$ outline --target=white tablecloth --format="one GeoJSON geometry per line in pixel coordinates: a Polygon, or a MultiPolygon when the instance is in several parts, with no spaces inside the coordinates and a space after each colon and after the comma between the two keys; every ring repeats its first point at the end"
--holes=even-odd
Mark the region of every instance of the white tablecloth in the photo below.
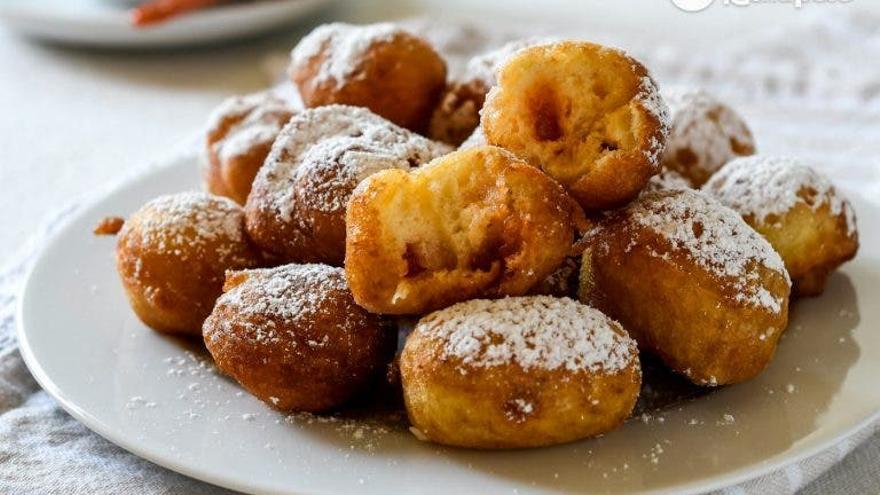
{"type": "MultiPolygon", "coordinates": [[[[0,124],[0,185],[0,325],[0,493],[23,494],[191,494],[224,492],[145,462],[98,437],[67,415],[37,386],[22,363],[14,336],[14,311],[19,283],[37,248],[58,222],[75,210],[79,198],[132,171],[138,165],[158,156],[201,125],[206,114],[224,95],[258,90],[270,83],[265,57],[293,44],[296,32],[241,46],[158,54],[129,54],[75,51],[31,44],[0,31],[0,106],[5,112],[0,124]]],[[[581,36],[609,40],[630,47],[652,66],[661,83],[698,81],[727,98],[749,119],[763,152],[804,155],[828,171],[847,191],[880,202],[880,67],[880,18],[829,10],[803,14],[785,26],[745,38],[735,37],[695,49],[678,43],[660,43],[644,33],[638,35],[568,25],[566,29],[581,36]]],[[[880,491],[880,439],[874,424],[831,449],[775,474],[726,490],[730,493],[859,493],[880,491]]],[[[436,30],[431,34],[449,51],[466,52],[459,42],[463,32],[436,30]]],[[[473,40],[476,44],[498,42],[494,38],[473,40]]]]}

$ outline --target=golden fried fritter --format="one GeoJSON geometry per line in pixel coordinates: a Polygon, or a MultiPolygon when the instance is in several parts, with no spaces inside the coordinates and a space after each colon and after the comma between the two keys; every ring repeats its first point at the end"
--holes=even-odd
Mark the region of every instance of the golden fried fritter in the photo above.
{"type": "Polygon", "coordinates": [[[672,369],[701,385],[718,385],[740,382],[756,376],[773,357],[778,339],[786,327],[791,284],[782,260],[769,244],[733,211],[700,192],[682,189],[645,193],[626,207],[609,215],[587,237],[581,272],[579,298],[621,322],[643,349],[657,355],[672,369]]]}
{"type": "Polygon", "coordinates": [[[448,445],[487,449],[533,447],[562,443],[607,432],[619,426],[631,412],[639,393],[641,378],[636,345],[618,324],[598,311],[568,298],[533,296],[491,300],[470,300],[436,312],[421,319],[407,340],[399,362],[407,411],[415,432],[421,438],[448,445]]]}
{"type": "Polygon", "coordinates": [[[764,236],[781,256],[792,279],[794,294],[802,296],[815,296],[823,292],[827,278],[838,266],[854,257],[859,245],[855,216],[851,205],[833,186],[827,177],[792,158],[755,156],[734,160],[723,167],[704,185],[703,190],[742,215],[746,222],[764,236]]]}
{"type": "Polygon", "coordinates": [[[499,148],[485,146],[451,153],[413,171],[388,170],[372,175],[357,188],[350,201],[347,216],[346,272],[355,298],[359,304],[373,312],[394,314],[419,314],[476,297],[499,297],[524,294],[536,283],[558,267],[570,250],[576,226],[583,226],[583,213],[560,185],[540,171],[499,148]]]}
{"type": "Polygon", "coordinates": [[[446,81],[446,64],[438,53],[425,41],[392,24],[385,23],[359,26],[339,23],[321,25],[304,38],[293,51],[289,72],[307,108],[331,104],[342,104],[365,107],[396,124],[417,132],[424,132],[434,108],[444,89],[446,81]]]}
{"type": "Polygon", "coordinates": [[[621,51],[586,42],[566,41],[526,48],[517,52],[500,70],[497,86],[490,91],[482,112],[481,125],[489,143],[509,150],[537,166],[562,183],[586,210],[601,210],[625,204],[643,189],[651,176],[658,173],[668,130],[667,109],[646,69],[638,62],[621,51]]]}
{"type": "Polygon", "coordinates": [[[210,313],[215,301],[222,291],[225,271],[255,267],[262,262],[260,251],[245,237],[244,216],[240,206],[227,198],[194,192],[162,196],[150,201],[126,220],[118,235],[116,251],[117,268],[130,303],[134,311],[143,322],[157,331],[190,335],[200,335],[202,322],[210,313]]]}
{"type": "Polygon", "coordinates": [[[368,313],[354,303],[341,268],[313,264],[309,265],[286,265],[274,268],[230,272],[222,295],[204,325],[203,334],[206,345],[219,369],[232,377],[251,393],[271,406],[284,411],[323,411],[340,405],[369,386],[369,382],[383,373],[396,347],[396,329],[390,320],[368,313]]]}
{"type": "Polygon", "coordinates": [[[268,93],[259,93],[250,95],[230,98],[220,105],[211,116],[205,143],[205,149],[207,162],[204,167],[203,174],[207,190],[213,194],[228,197],[240,204],[244,204],[250,191],[253,180],[268,154],[275,139],[282,128],[293,115],[293,111],[285,101],[268,93]]]}

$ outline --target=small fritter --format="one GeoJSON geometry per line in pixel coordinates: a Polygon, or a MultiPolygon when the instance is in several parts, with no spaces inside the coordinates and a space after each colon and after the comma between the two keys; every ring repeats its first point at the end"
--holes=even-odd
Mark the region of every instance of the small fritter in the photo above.
{"type": "Polygon", "coordinates": [[[587,237],[582,263],[579,298],[622,323],[642,349],[657,355],[672,369],[700,385],[718,385],[736,383],[752,378],[765,368],[774,355],[777,342],[787,325],[790,281],[782,260],[769,244],[733,211],[698,191],[680,189],[643,194],[625,208],[608,215],[587,237]]]}
{"type": "Polygon", "coordinates": [[[293,51],[289,70],[291,78],[298,88],[304,103],[307,107],[337,104],[365,107],[396,124],[416,132],[425,132],[429,119],[446,85],[446,65],[440,55],[425,41],[392,24],[386,23],[359,26],[339,23],[321,25],[303,38],[293,51]]]}
{"type": "Polygon", "coordinates": [[[669,106],[671,119],[671,129],[662,161],[664,167],[679,173],[687,179],[692,187],[699,188],[718,170],[727,162],[737,157],[755,154],[756,145],[753,136],[743,118],[730,107],[702,89],[676,88],[670,91],[664,91],[663,95],[669,106]]]}
{"type": "Polygon", "coordinates": [[[116,251],[116,264],[131,306],[139,318],[147,325],[160,332],[200,336],[202,323],[208,315],[222,291],[225,271],[256,267],[262,262],[260,252],[245,236],[244,216],[240,206],[227,198],[196,192],[189,192],[158,197],[145,205],[126,220],[118,235],[116,251]]]}
{"type": "Polygon", "coordinates": [[[361,183],[352,196],[347,215],[346,271],[355,298],[359,304],[373,312],[393,314],[420,314],[472,298],[522,295],[559,266],[569,252],[576,228],[584,225],[583,213],[560,185],[537,169],[499,148],[486,146],[451,153],[409,173],[402,170],[386,170],[373,175],[361,183]]]}
{"type": "Polygon", "coordinates": [[[337,407],[369,387],[371,380],[379,378],[392,358],[396,345],[396,329],[390,320],[368,313],[354,303],[342,269],[321,265],[286,265],[274,268],[230,272],[222,295],[204,325],[203,334],[205,343],[219,369],[233,378],[256,397],[282,411],[323,411],[337,407]]]}
{"type": "Polygon", "coordinates": [[[253,188],[245,208],[249,235],[262,249],[286,262],[318,262],[341,267],[345,254],[345,212],[350,195],[361,180],[378,171],[393,168],[407,170],[448,152],[449,148],[401,128],[363,108],[332,105],[303,111],[292,119],[279,135],[265,164],[254,181],[253,188]]]}
{"type": "Polygon", "coordinates": [[[568,298],[533,296],[491,300],[476,300],[460,303],[422,318],[408,338],[400,359],[400,369],[407,412],[416,435],[423,439],[454,446],[488,449],[534,447],[558,444],[604,433],[618,427],[631,412],[639,393],[641,378],[637,347],[620,325],[598,311],[568,298]]]}
{"type": "Polygon", "coordinates": [[[233,97],[225,101],[215,110],[210,119],[205,143],[206,163],[203,169],[204,180],[207,190],[213,194],[227,197],[243,205],[250,191],[252,183],[259,169],[263,164],[277,135],[294,113],[291,107],[283,100],[268,93],[259,93],[250,95],[233,97]]]}
{"type": "Polygon", "coordinates": [[[586,210],[602,210],[622,205],[636,196],[659,170],[668,131],[667,109],[646,69],[638,62],[621,51],[586,42],[566,41],[525,48],[515,53],[499,71],[498,84],[490,91],[482,112],[481,125],[489,143],[509,150],[537,166],[562,183],[586,210]]]}
{"type": "Polygon", "coordinates": [[[801,296],[814,296],[822,293],[828,276],[842,264],[855,256],[859,246],[855,215],[850,203],[837,191],[826,176],[792,158],[756,156],[734,160],[723,167],[704,185],[703,190],[742,215],[746,222],[764,236],[781,256],[792,279],[794,294],[801,296]]]}
{"type": "Polygon", "coordinates": [[[479,124],[480,117],[479,113],[483,105],[487,91],[482,86],[464,83],[449,83],[432,115],[428,129],[428,137],[455,146],[459,146],[471,135],[479,124]]]}

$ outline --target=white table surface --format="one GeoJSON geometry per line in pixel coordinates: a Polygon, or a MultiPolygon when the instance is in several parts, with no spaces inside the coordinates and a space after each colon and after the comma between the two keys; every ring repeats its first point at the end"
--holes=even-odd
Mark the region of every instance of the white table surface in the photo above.
{"type": "MultiPolygon", "coordinates": [[[[0,26],[0,265],[22,245],[47,214],[71,200],[150,161],[156,160],[202,125],[209,111],[226,96],[264,89],[272,80],[264,66],[266,55],[287,51],[310,25],[329,19],[365,21],[443,11],[447,16],[466,17],[470,11],[477,18],[489,19],[502,15],[492,6],[505,5],[503,16],[551,22],[560,18],[583,27],[584,32],[616,30],[630,33],[632,37],[662,36],[667,42],[683,48],[693,43],[705,44],[745,35],[751,30],[790,21],[810,8],[880,10],[880,2],[856,0],[841,5],[807,6],[799,10],[787,5],[755,5],[744,8],[714,6],[699,14],[682,14],[667,0],[641,0],[634,2],[603,2],[597,0],[530,2],[523,0],[480,3],[478,12],[464,0],[436,1],[350,1],[341,3],[303,24],[292,26],[288,31],[257,40],[227,46],[159,52],[117,52],[81,50],[41,44],[20,37],[0,26]],[[601,3],[606,10],[598,14],[601,3]]],[[[856,488],[877,491],[880,486],[877,464],[877,442],[857,450],[831,473],[818,480],[805,491],[812,493],[834,493],[855,488],[845,484],[853,472],[874,480],[874,484],[856,488]]]]}

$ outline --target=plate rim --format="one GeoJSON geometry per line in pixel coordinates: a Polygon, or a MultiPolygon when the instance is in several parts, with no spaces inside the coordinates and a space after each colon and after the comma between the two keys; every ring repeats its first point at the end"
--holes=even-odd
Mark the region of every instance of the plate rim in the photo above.
{"type": "MultiPolygon", "coordinates": [[[[209,484],[246,493],[253,493],[255,488],[240,483],[225,475],[208,473],[142,448],[114,430],[107,428],[96,418],[69,399],[47,374],[34,354],[27,336],[25,321],[25,303],[31,299],[30,293],[35,274],[45,260],[46,253],[72,226],[75,221],[117,192],[136,183],[145,177],[185,163],[198,156],[198,152],[190,146],[185,146],[174,155],[113,182],[107,187],[88,195],[58,224],[55,230],[46,237],[34,256],[18,289],[15,312],[16,334],[20,353],[29,371],[41,388],[56,400],[63,409],[93,432],[110,442],[141,458],[159,466],[209,484]]],[[[639,492],[645,495],[672,493],[686,495],[693,495],[726,488],[759,478],[773,472],[781,470],[831,448],[838,443],[844,441],[873,423],[880,421],[880,406],[875,406],[876,410],[868,416],[826,439],[792,454],[780,452],[768,458],[749,464],[728,472],[712,475],[701,481],[686,482],[673,487],[639,492]]],[[[339,492],[317,491],[286,491],[264,490],[260,491],[282,495],[338,495],[339,492]]],[[[880,210],[874,203],[866,201],[873,208],[880,210]]]]}
{"type": "MultiPolygon", "coordinates": [[[[81,13],[65,10],[55,11],[47,10],[45,6],[37,6],[25,3],[12,3],[14,4],[0,6],[0,17],[13,16],[20,18],[37,19],[44,21],[78,23],[113,23],[113,27],[118,27],[118,22],[128,20],[128,11],[121,7],[117,10],[107,9],[98,9],[81,13]]],[[[331,0],[270,0],[265,2],[222,5],[215,6],[198,13],[193,14],[170,21],[176,23],[189,22],[186,18],[215,18],[229,15],[262,10],[268,11],[279,10],[318,3],[325,3],[331,0]]]]}
{"type": "Polygon", "coordinates": [[[221,6],[174,20],[169,23],[142,30],[132,29],[125,11],[98,10],[81,13],[70,11],[47,11],[46,6],[38,7],[19,2],[9,5],[0,5],[0,18],[11,32],[30,38],[65,45],[104,48],[151,48],[195,46],[211,42],[239,39],[270,32],[286,24],[313,14],[320,8],[331,4],[334,0],[274,0],[255,3],[237,4],[221,6]],[[229,24],[234,17],[243,14],[268,19],[260,23],[260,27],[242,30],[217,27],[229,24]],[[83,32],[97,31],[101,33],[83,36],[83,32]],[[194,30],[200,33],[193,37],[194,30]]]}
{"type": "MultiPolygon", "coordinates": [[[[142,459],[169,470],[212,485],[246,493],[253,493],[253,488],[239,483],[231,478],[218,480],[217,476],[190,468],[184,463],[175,463],[172,458],[156,455],[113,431],[87,411],[79,406],[62,391],[45,371],[33,351],[25,329],[25,305],[36,271],[45,258],[47,252],[72,226],[84,213],[96,207],[112,195],[148,176],[176,166],[198,156],[190,141],[184,141],[183,145],[177,148],[178,152],[172,154],[156,164],[149,165],[112,183],[105,188],[88,195],[77,204],[76,200],[72,201],[73,209],[59,222],[54,231],[45,237],[42,244],[34,255],[18,288],[15,311],[16,335],[19,352],[29,372],[37,382],[41,389],[47,392],[64,410],[94,433],[111,443],[142,459]]],[[[289,491],[285,492],[267,492],[281,495],[337,495],[332,492],[312,491],[289,491]]],[[[58,210],[64,211],[69,205],[58,210]]]]}

